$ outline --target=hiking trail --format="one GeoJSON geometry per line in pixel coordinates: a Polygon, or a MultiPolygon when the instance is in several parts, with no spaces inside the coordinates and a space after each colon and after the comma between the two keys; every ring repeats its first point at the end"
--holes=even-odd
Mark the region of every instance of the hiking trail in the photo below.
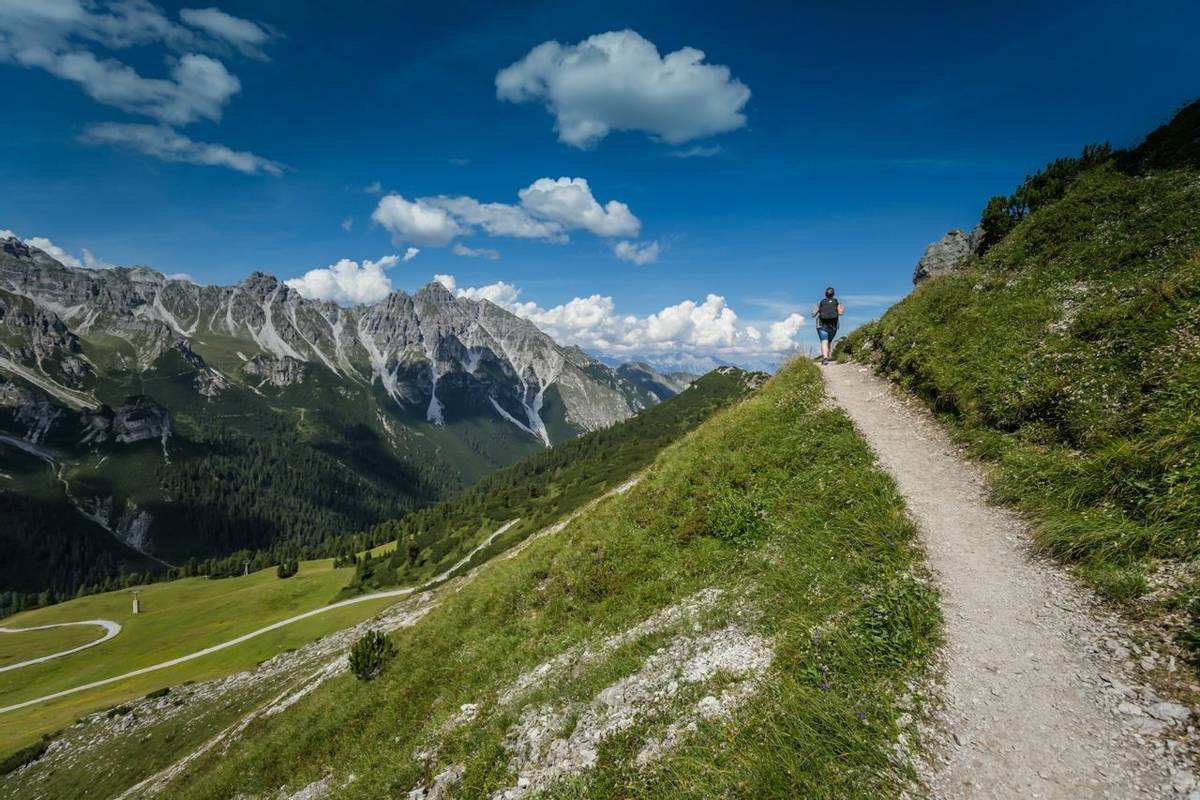
{"type": "Polygon", "coordinates": [[[822,368],[828,393],[848,414],[894,479],[919,527],[921,540],[940,592],[946,642],[941,658],[941,702],[932,736],[934,757],[920,768],[932,794],[939,798],[1200,798],[1200,787],[1186,751],[1195,734],[1191,708],[1159,698],[1150,687],[1139,685],[1120,623],[1057,567],[1031,553],[1028,526],[1018,514],[988,503],[982,471],[961,454],[929,413],[865,367],[851,363],[822,368]]]}

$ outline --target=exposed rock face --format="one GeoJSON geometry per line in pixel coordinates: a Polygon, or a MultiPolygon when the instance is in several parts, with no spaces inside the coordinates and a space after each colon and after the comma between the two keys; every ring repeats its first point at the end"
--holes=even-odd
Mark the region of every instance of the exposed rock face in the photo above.
{"type": "Polygon", "coordinates": [[[939,240],[928,245],[913,274],[913,283],[918,284],[924,280],[952,273],[961,267],[969,257],[978,252],[983,233],[981,226],[977,226],[970,234],[958,229],[951,230],[939,240]]]}
{"type": "Polygon", "coordinates": [[[170,435],[173,431],[171,418],[167,410],[144,396],[131,399],[116,410],[111,426],[115,440],[119,443],[125,444],[152,439],[162,439],[170,435]]]}
{"type": "Polygon", "coordinates": [[[458,298],[436,282],[411,295],[397,291],[375,305],[351,308],[306,299],[274,277],[257,271],[235,287],[202,286],[166,277],[145,267],[90,270],[67,268],[43,252],[12,238],[0,241],[0,303],[0,331],[8,316],[25,334],[0,338],[0,355],[28,368],[20,377],[79,409],[100,404],[73,391],[87,388],[92,364],[125,373],[146,372],[174,351],[194,370],[193,389],[212,399],[239,382],[261,393],[307,382],[315,369],[328,372],[347,386],[376,386],[403,411],[438,425],[457,415],[490,416],[548,445],[563,424],[577,431],[590,431],[613,424],[658,401],[678,380],[657,375],[653,387],[593,360],[577,348],[562,347],[530,323],[488,302],[458,298]],[[228,361],[230,342],[241,361],[228,361]]]}
{"type": "Polygon", "coordinates": [[[275,387],[284,387],[299,383],[303,380],[304,372],[304,362],[291,357],[275,358],[259,355],[248,361],[243,367],[243,372],[275,387]]]}

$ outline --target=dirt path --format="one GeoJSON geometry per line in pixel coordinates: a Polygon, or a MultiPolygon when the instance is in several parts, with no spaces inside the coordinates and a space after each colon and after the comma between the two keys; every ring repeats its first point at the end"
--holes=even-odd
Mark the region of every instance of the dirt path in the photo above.
{"type": "Polygon", "coordinates": [[[95,619],[90,620],[52,624],[25,628],[16,628],[0,627],[0,634],[12,634],[70,626],[97,626],[104,629],[104,633],[101,637],[76,647],[9,665],[0,667],[0,672],[9,671],[69,655],[100,644],[118,635],[122,628],[120,624],[110,620],[95,619]]]}
{"type": "Polygon", "coordinates": [[[458,562],[440,574],[420,585],[373,593],[350,598],[286,618],[234,638],[191,653],[115,676],[72,687],[68,689],[0,708],[1,714],[40,704],[55,699],[185,663],[237,645],[251,639],[294,623],[347,606],[380,599],[405,597],[422,591],[448,579],[477,553],[490,544],[519,520],[519,517],[504,524],[458,562]]]}
{"type": "Polygon", "coordinates": [[[1189,708],[1159,699],[1150,688],[1137,686],[1126,644],[1121,643],[1118,624],[1097,609],[1091,596],[1075,587],[1058,569],[1029,554],[1027,528],[1019,516],[988,504],[980,471],[960,455],[930,415],[895,394],[889,385],[863,367],[847,363],[823,369],[829,393],[848,413],[895,480],[919,526],[931,568],[938,579],[945,619],[944,698],[939,745],[925,777],[935,798],[1200,798],[1200,789],[1184,755],[1193,720],[1189,708]]]}

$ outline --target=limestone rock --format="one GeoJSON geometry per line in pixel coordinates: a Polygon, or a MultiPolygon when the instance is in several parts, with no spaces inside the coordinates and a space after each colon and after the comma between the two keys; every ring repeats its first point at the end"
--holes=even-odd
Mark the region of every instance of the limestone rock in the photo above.
{"type": "Polygon", "coordinates": [[[968,259],[978,251],[982,238],[982,228],[978,225],[970,234],[956,228],[951,230],[939,240],[928,245],[913,274],[913,283],[918,284],[927,279],[949,274],[960,268],[968,259]]]}

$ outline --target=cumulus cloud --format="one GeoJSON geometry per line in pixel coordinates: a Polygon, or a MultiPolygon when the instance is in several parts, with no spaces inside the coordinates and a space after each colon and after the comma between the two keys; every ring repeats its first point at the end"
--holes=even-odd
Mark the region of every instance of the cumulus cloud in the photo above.
{"type": "Polygon", "coordinates": [[[82,256],[78,257],[70,253],[47,238],[38,236],[23,238],[16,235],[12,230],[0,229],[0,239],[15,238],[19,239],[29,246],[39,249],[65,266],[77,268],[98,269],[109,269],[116,266],[96,256],[86,247],[81,250],[82,256]]]}
{"type": "Polygon", "coordinates": [[[660,252],[660,243],[656,241],[645,243],[640,243],[625,241],[620,241],[614,247],[614,253],[620,259],[640,266],[655,262],[660,252]]]}
{"type": "MultiPolygon", "coordinates": [[[[329,267],[310,270],[299,278],[287,280],[286,284],[294,289],[304,298],[330,301],[343,305],[352,305],[377,302],[391,293],[391,280],[385,271],[402,261],[401,256],[393,254],[383,257],[376,261],[364,260],[360,263],[349,259],[342,259],[329,267]]],[[[410,260],[412,256],[406,252],[403,260],[410,260]]],[[[412,255],[416,254],[416,248],[410,248],[412,255]]]]}
{"type": "Polygon", "coordinates": [[[539,219],[523,207],[501,203],[483,203],[473,198],[465,196],[448,197],[438,196],[421,200],[453,215],[461,224],[459,232],[464,233],[472,228],[480,228],[489,235],[516,238],[542,239],[557,242],[564,242],[568,239],[561,225],[551,220],[539,219]]]}
{"type": "Polygon", "coordinates": [[[743,322],[722,296],[710,293],[702,301],[684,300],[645,316],[619,313],[612,296],[596,295],[575,298],[565,303],[547,308],[522,299],[520,288],[503,281],[477,287],[460,287],[452,275],[438,275],[434,278],[457,296],[475,300],[487,300],[531,321],[558,341],[615,357],[682,353],[695,356],[713,356],[727,361],[752,365],[773,364],[799,347],[799,336],[805,325],[804,316],[794,313],[781,320],[769,322],[765,336],[757,326],[743,322]]]}
{"type": "Polygon", "coordinates": [[[122,146],[167,161],[226,167],[248,175],[262,174],[281,176],[285,167],[279,163],[247,151],[238,151],[220,144],[195,141],[165,125],[154,125],[106,122],[93,124],[86,127],[79,138],[86,143],[122,146]]]}
{"type": "Polygon", "coordinates": [[[595,200],[586,179],[561,177],[556,180],[548,178],[540,179],[518,193],[522,206],[532,214],[558,223],[566,229],[585,229],[599,236],[636,236],[640,229],[640,222],[632,213],[626,204],[613,200],[602,206],[595,200]]]}
{"type": "Polygon", "coordinates": [[[423,199],[410,201],[398,194],[389,194],[381,199],[372,215],[372,220],[391,232],[394,243],[410,242],[427,246],[444,246],[465,230],[446,209],[438,207],[423,199]]]}
{"type": "MultiPolygon", "coordinates": [[[[390,232],[395,242],[411,242],[431,246],[444,246],[459,236],[478,231],[490,236],[535,239],[559,243],[568,241],[568,231],[585,230],[602,237],[637,235],[642,224],[625,203],[613,199],[602,205],[595,198],[586,179],[562,177],[557,179],[542,178],[518,192],[519,204],[483,202],[468,196],[433,196],[409,200],[395,193],[382,197],[371,218],[390,232]]],[[[480,251],[480,255],[490,255],[488,251],[480,251]]]]}
{"type": "Polygon", "coordinates": [[[216,8],[211,7],[200,9],[185,8],[179,12],[180,18],[191,27],[199,29],[217,39],[228,43],[244,54],[251,57],[265,59],[265,55],[259,48],[271,38],[271,34],[260,24],[231,15],[216,8]]]}
{"type": "Polygon", "coordinates": [[[410,261],[418,255],[420,251],[419,248],[413,247],[408,247],[403,255],[402,260],[406,262],[410,261]]]}
{"type": "Polygon", "coordinates": [[[750,97],[750,91],[726,66],[704,63],[705,53],[689,46],[662,56],[653,43],[631,30],[597,34],[571,46],[550,40],[532,49],[526,56],[498,73],[495,80],[498,98],[510,102],[542,102],[555,117],[560,141],[581,148],[590,147],[613,131],[643,131],[672,145],[741,128],[747,123],[742,110],[750,97]]]}
{"type": "Polygon", "coordinates": [[[353,217],[347,217],[341,221],[340,226],[344,232],[348,232],[352,230],[353,224],[353,217]]]}
{"type": "Polygon", "coordinates": [[[464,257],[468,257],[485,258],[491,260],[496,260],[501,256],[497,250],[490,248],[472,248],[456,242],[451,251],[456,255],[464,257]]]}

